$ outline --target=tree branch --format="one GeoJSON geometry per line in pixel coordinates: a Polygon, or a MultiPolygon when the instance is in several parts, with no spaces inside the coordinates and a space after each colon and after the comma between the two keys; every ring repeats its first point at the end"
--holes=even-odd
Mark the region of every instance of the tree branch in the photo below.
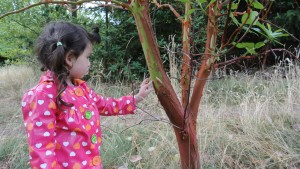
{"type": "MultiPolygon", "coordinates": [[[[30,5],[23,8],[0,15],[0,19],[1,19],[7,16],[15,14],[20,13],[34,7],[39,6],[45,4],[65,4],[80,5],[84,3],[96,1],[101,2],[106,2],[106,0],[81,0],[76,2],[68,1],[43,1],[33,4],[30,5]]],[[[125,3],[114,0],[111,0],[111,2],[121,6],[125,8],[129,8],[129,5],[125,3]]],[[[110,6],[114,6],[114,4],[109,4],[110,6]]]]}
{"type": "Polygon", "coordinates": [[[254,59],[255,58],[259,56],[257,55],[253,55],[255,56],[243,56],[236,58],[223,62],[219,63],[215,63],[214,66],[214,68],[219,68],[221,67],[230,65],[238,62],[242,60],[254,59]]]}
{"type": "MultiPolygon", "coordinates": [[[[257,19],[258,21],[259,16],[266,7],[264,9],[260,10],[259,14],[257,15],[251,24],[249,24],[249,26],[242,36],[234,45],[225,52],[220,54],[219,57],[222,55],[226,55],[224,54],[228,53],[235,48],[238,43],[243,40],[243,39],[247,34],[250,29],[251,29],[254,24],[257,19]]],[[[242,28],[246,23],[249,18],[250,14],[248,11],[248,15],[245,21],[242,25],[242,28]]],[[[228,40],[226,44],[226,45],[230,43],[229,40],[228,40]]],[[[248,8],[249,9],[250,9],[249,5],[248,8]]]]}
{"type": "Polygon", "coordinates": [[[244,60],[253,59],[258,57],[262,54],[276,51],[282,51],[286,52],[295,60],[300,63],[300,58],[299,58],[291,52],[289,50],[283,49],[279,48],[281,49],[271,49],[266,51],[262,53],[257,54],[252,56],[241,56],[237,58],[232,59],[224,62],[219,63],[215,63],[214,66],[214,68],[219,68],[224,66],[228,66],[229,65],[234,64],[242,60],[244,60]]]}
{"type": "Polygon", "coordinates": [[[39,35],[39,33],[28,26],[17,21],[13,19],[10,19],[21,26],[23,26],[23,27],[28,29],[33,32],[37,35],[39,35]]]}
{"type": "Polygon", "coordinates": [[[170,9],[177,18],[178,19],[182,22],[180,23],[184,23],[184,20],[183,20],[181,15],[173,8],[174,7],[169,4],[160,4],[156,1],[158,0],[153,0],[153,3],[159,8],[166,7],[170,9]]]}
{"type": "Polygon", "coordinates": [[[300,63],[300,58],[299,58],[291,52],[285,49],[271,49],[264,52],[266,53],[270,52],[273,51],[271,52],[276,51],[282,51],[286,52],[295,60],[300,63]]]}
{"type": "Polygon", "coordinates": [[[230,0],[229,2],[229,6],[227,11],[227,15],[224,29],[221,41],[221,49],[223,49],[223,44],[224,46],[226,36],[227,34],[227,30],[230,20],[230,12],[233,0],[230,0]]]}

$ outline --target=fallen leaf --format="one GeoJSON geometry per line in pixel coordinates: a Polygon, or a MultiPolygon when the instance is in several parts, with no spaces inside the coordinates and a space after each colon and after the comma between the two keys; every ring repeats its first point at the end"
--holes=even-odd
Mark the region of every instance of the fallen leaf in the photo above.
{"type": "Polygon", "coordinates": [[[127,137],[126,140],[131,141],[132,141],[132,137],[127,137]]]}
{"type": "Polygon", "coordinates": [[[300,124],[294,124],[293,127],[293,129],[299,132],[300,132],[300,124]]]}
{"type": "Polygon", "coordinates": [[[151,147],[147,149],[149,150],[147,151],[151,152],[155,150],[157,148],[153,147],[151,147]]]}
{"type": "Polygon", "coordinates": [[[118,167],[118,169],[128,169],[128,163],[124,163],[122,166],[118,167]]]}
{"type": "Polygon", "coordinates": [[[143,158],[139,155],[135,155],[133,156],[132,156],[128,159],[133,163],[134,163],[139,161],[143,158]]]}

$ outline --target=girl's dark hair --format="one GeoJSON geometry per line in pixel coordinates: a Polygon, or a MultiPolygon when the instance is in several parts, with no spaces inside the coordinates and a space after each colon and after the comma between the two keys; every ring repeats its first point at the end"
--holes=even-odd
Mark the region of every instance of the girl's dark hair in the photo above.
{"type": "Polygon", "coordinates": [[[73,104],[68,103],[64,102],[61,98],[61,93],[66,89],[67,85],[66,80],[69,74],[69,71],[65,64],[65,58],[66,54],[70,52],[77,58],[82,54],[88,44],[93,42],[100,43],[99,27],[94,27],[92,33],[87,32],[84,28],[78,25],[62,21],[57,22],[51,22],[47,24],[42,33],[37,40],[36,47],[36,52],[38,61],[41,62],[42,66],[41,70],[44,71],[48,70],[52,71],[55,75],[59,82],[58,92],[57,97],[57,104],[59,105],[72,106],[73,104]]]}

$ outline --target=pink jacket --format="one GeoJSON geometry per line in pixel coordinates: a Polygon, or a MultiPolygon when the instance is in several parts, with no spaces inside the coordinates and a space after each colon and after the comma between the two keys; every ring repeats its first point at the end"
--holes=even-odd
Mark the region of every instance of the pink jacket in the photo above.
{"type": "Polygon", "coordinates": [[[64,106],[62,110],[58,109],[55,101],[57,93],[57,86],[53,77],[53,73],[48,70],[41,78],[38,85],[27,91],[24,95],[22,101],[22,110],[26,129],[28,136],[31,169],[48,169],[53,168],[58,169],[62,168],[77,169],[102,169],[102,162],[100,156],[100,147],[102,142],[100,120],[100,115],[110,116],[117,115],[133,114],[136,108],[133,96],[124,96],[119,99],[109,98],[104,98],[98,95],[91,89],[87,86],[86,82],[80,80],[76,80],[77,86],[67,86],[66,90],[62,93],[62,100],[68,103],[72,103],[73,107],[68,107],[64,106]]]}

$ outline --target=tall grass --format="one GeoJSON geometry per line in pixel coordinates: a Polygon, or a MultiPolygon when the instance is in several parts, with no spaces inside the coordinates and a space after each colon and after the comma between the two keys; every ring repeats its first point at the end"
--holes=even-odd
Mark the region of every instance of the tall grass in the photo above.
{"type": "Polygon", "coordinates": [[[299,168],[300,166],[300,106],[300,94],[299,67],[293,67],[283,74],[276,69],[268,77],[259,75],[251,76],[244,74],[240,74],[236,77],[231,76],[221,80],[209,82],[207,85],[205,98],[200,111],[199,128],[200,149],[203,156],[212,159],[212,164],[207,163],[203,157],[203,164],[224,168],[299,168]]]}
{"type": "MultiPolygon", "coordinates": [[[[260,75],[249,75],[240,73],[236,75],[209,81],[206,87],[198,118],[198,134],[199,148],[202,168],[300,168],[300,80],[298,75],[299,67],[290,67],[284,74],[276,69],[268,77],[260,75]]],[[[154,95],[151,95],[139,105],[138,113],[134,115],[115,117],[102,117],[103,135],[102,157],[105,168],[146,168],[153,169],[168,168],[173,169],[180,168],[180,160],[175,137],[171,125],[164,121],[168,119],[154,95]],[[132,157],[141,157],[141,160],[134,161],[132,157]]],[[[11,66],[1,68],[0,73],[0,152],[0,168],[28,168],[27,142],[23,125],[20,104],[20,100],[23,93],[37,82],[40,74],[34,69],[22,66],[11,66]]],[[[93,88],[104,95],[118,97],[131,92],[131,86],[110,85],[99,83],[94,83],[93,88]]]]}
{"type": "Polygon", "coordinates": [[[23,126],[23,122],[22,117],[20,104],[23,93],[38,80],[38,76],[31,67],[23,66],[8,66],[0,68],[0,131],[0,168],[6,169],[11,168],[21,169],[28,168],[27,142],[25,134],[25,130],[23,126]]]}

